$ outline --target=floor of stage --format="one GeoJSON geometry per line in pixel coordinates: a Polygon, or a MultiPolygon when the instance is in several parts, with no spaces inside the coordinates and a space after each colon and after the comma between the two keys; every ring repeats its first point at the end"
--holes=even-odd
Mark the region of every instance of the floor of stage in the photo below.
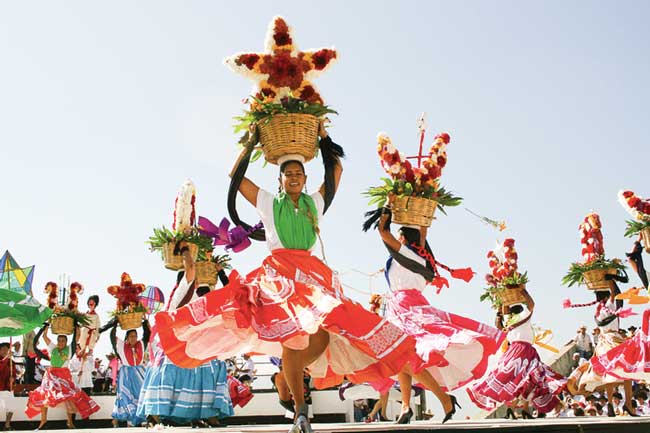
{"type": "MultiPolygon", "coordinates": [[[[497,430],[512,433],[522,432],[575,433],[625,433],[650,432],[650,417],[637,418],[625,417],[612,418],[600,417],[594,418],[587,417],[583,418],[562,418],[525,420],[453,420],[443,425],[438,421],[418,421],[408,425],[397,425],[390,423],[378,423],[366,424],[360,423],[312,424],[316,433],[391,432],[406,432],[410,433],[429,432],[437,433],[467,431],[478,432],[497,430]]],[[[192,429],[188,427],[170,427],[162,429],[127,428],[111,429],[114,433],[129,432],[184,430],[198,433],[203,432],[244,433],[286,433],[289,428],[289,424],[277,424],[273,425],[242,425],[212,429],[192,429]]],[[[79,428],[75,431],[82,433],[97,433],[97,428],[89,429],[79,428]]],[[[58,430],[46,430],[51,433],[58,430]]]]}

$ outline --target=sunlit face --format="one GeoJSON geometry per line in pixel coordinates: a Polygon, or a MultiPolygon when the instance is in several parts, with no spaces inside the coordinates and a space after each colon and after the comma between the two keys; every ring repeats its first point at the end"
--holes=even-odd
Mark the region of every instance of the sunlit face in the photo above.
{"type": "Polygon", "coordinates": [[[66,347],[67,343],[67,337],[64,335],[59,335],[57,338],[57,348],[60,350],[64,349],[66,347]]]}
{"type": "Polygon", "coordinates": [[[9,352],[9,348],[7,346],[3,345],[4,346],[0,347],[0,358],[6,358],[9,352]]]}
{"type": "Polygon", "coordinates": [[[126,341],[129,345],[134,346],[137,342],[137,333],[133,330],[128,332],[126,337],[126,341]]]}
{"type": "Polygon", "coordinates": [[[284,172],[280,176],[279,180],[283,190],[289,194],[300,194],[304,188],[307,178],[303,170],[303,167],[298,162],[288,162],[284,168],[284,172]]]}

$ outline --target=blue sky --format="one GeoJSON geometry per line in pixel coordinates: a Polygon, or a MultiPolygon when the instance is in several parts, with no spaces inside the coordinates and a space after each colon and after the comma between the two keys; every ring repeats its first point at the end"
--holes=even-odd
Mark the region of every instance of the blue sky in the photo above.
{"type": "MultiPolygon", "coordinates": [[[[288,19],[300,48],[337,47],[341,59],[316,82],[326,101],[339,111],[329,132],[348,152],[341,189],[321,228],[330,265],[342,272],[352,268],[371,273],[383,266],[386,255],[377,235],[359,231],[367,201],[359,194],[383,175],[374,149],[377,132],[386,131],[403,151],[417,146],[415,122],[420,112],[427,111],[430,134],[446,130],[452,137],[442,183],[465,198],[465,207],[508,222],[507,236],[516,238],[521,268],[529,272],[529,288],[537,303],[536,321],[555,330],[558,345],[568,339],[582,322],[592,326],[591,311],[562,311],[562,299],[592,300],[585,288],[563,288],[559,282],[570,262],[579,259],[578,223],[589,210],[598,211],[603,219],[606,251],[610,257],[622,257],[632,242],[622,237],[626,216],[615,195],[622,187],[650,197],[647,163],[650,159],[648,110],[650,65],[647,2],[547,1],[440,2],[207,2],[69,2],[3,2],[0,9],[0,163],[5,184],[0,199],[0,249],[9,249],[22,265],[36,264],[35,291],[43,301],[43,284],[65,272],[86,285],[86,294],[102,294],[102,312],[114,307],[104,288],[119,281],[120,273],[127,270],[136,282],[158,285],[168,292],[176,275],[164,269],[158,256],[149,252],[144,243],[154,226],[170,225],[176,191],[187,177],[198,186],[198,213],[216,220],[226,215],[227,174],[236,152],[232,118],[244,107],[240,101],[250,93],[251,82],[223,67],[221,59],[238,51],[261,51],[268,22],[277,13],[288,19]]],[[[435,306],[492,323],[494,315],[487,304],[478,302],[487,266],[485,255],[500,235],[458,207],[434,222],[428,238],[438,258],[452,267],[472,266],[479,275],[471,284],[455,282],[439,295],[427,295],[435,306]]],[[[243,273],[253,269],[267,252],[261,243],[232,259],[243,273]]],[[[277,168],[255,165],[248,174],[262,186],[275,191],[277,168]]],[[[307,166],[312,191],[319,185],[322,174],[318,161],[307,166]]],[[[348,273],[343,280],[355,287],[367,291],[368,279],[348,273]]],[[[252,223],[255,213],[242,203],[239,210],[252,223]]],[[[365,303],[367,296],[351,291],[350,296],[365,303]]],[[[385,290],[383,280],[375,279],[375,288],[385,290]]],[[[626,326],[640,319],[625,319],[626,326]]]]}

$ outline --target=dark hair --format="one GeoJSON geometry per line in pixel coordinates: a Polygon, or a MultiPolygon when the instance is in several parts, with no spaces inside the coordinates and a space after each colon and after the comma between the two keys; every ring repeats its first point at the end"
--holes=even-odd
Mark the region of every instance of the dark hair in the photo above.
{"type": "Polygon", "coordinates": [[[580,407],[579,407],[574,410],[574,416],[578,417],[579,416],[585,416],[585,414],[584,410],[580,407]]]}
{"type": "MultiPolygon", "coordinates": [[[[402,226],[399,230],[400,234],[404,237],[406,241],[408,246],[414,245],[420,245],[421,240],[420,237],[420,230],[415,228],[402,226]]],[[[423,276],[427,281],[431,281],[436,276],[436,272],[432,264],[429,260],[425,259],[425,264],[423,268],[421,264],[420,267],[427,271],[425,273],[419,272],[413,269],[409,269],[423,276]]],[[[425,244],[424,246],[427,253],[433,258],[433,253],[428,242],[425,238],[425,244]]]]}
{"type": "Polygon", "coordinates": [[[130,333],[134,332],[134,334],[135,332],[137,337],[137,330],[135,329],[131,329],[127,331],[126,330],[125,337],[126,338],[128,338],[130,333]]]}
{"type": "Polygon", "coordinates": [[[620,400],[624,399],[623,398],[622,394],[618,392],[614,392],[612,395],[612,398],[618,398],[620,400]]]}
{"type": "MultiPolygon", "coordinates": [[[[254,146],[253,142],[249,140],[248,131],[240,142],[247,143],[245,147],[246,151],[240,160],[232,175],[228,192],[227,205],[230,217],[234,225],[238,225],[245,229],[248,233],[248,237],[255,240],[262,241],[266,240],[265,232],[263,228],[251,231],[252,227],[248,224],[240,219],[236,207],[236,200],[240,185],[244,178],[251,158],[254,146]]],[[[320,153],[322,157],[324,169],[324,185],[325,189],[324,200],[324,207],[323,214],[327,211],[333,200],[335,195],[335,185],[334,170],[340,158],[344,158],[345,154],[341,146],[333,142],[329,136],[319,140],[320,153]]],[[[300,162],[298,161],[286,161],[283,165],[293,162],[300,162]]]]}
{"type": "Polygon", "coordinates": [[[9,349],[10,347],[10,343],[8,342],[3,342],[1,343],[0,344],[0,348],[1,348],[5,347],[9,349]]]}
{"type": "Polygon", "coordinates": [[[97,295],[92,295],[88,297],[87,301],[87,305],[92,299],[95,303],[95,306],[98,306],[99,302],[99,296],[97,295]]]}
{"type": "Polygon", "coordinates": [[[287,166],[292,163],[298,164],[302,170],[303,174],[306,174],[304,166],[302,162],[297,160],[288,160],[283,162],[280,166],[279,170],[280,174],[283,174],[286,170],[287,166]]]}
{"type": "Polygon", "coordinates": [[[196,292],[197,296],[201,297],[207,294],[211,291],[210,287],[205,285],[200,285],[196,290],[196,292]]]}
{"type": "Polygon", "coordinates": [[[521,304],[517,304],[515,305],[511,305],[509,308],[509,312],[512,314],[520,314],[524,310],[522,305],[521,304]]]}
{"type": "Polygon", "coordinates": [[[62,334],[58,334],[60,335],[57,335],[57,340],[61,338],[64,338],[67,342],[68,338],[67,335],[62,334]]]}
{"type": "Polygon", "coordinates": [[[595,292],[596,298],[598,301],[602,301],[608,299],[611,295],[612,294],[608,291],[599,290],[595,292]]]}
{"type": "Polygon", "coordinates": [[[638,391],[635,395],[634,397],[637,399],[641,399],[646,400],[648,399],[648,396],[646,392],[642,391],[638,391]]]}

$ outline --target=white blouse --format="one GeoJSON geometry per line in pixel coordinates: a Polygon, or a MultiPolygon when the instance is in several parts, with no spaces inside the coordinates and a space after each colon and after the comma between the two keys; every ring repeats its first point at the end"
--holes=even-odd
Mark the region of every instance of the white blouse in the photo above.
{"type": "MultiPolygon", "coordinates": [[[[613,314],[617,309],[615,302],[612,302],[610,298],[605,305],[605,308],[601,308],[597,315],[595,317],[597,321],[601,321],[613,314]]],[[[620,321],[618,317],[612,321],[608,324],[604,326],[599,326],[602,332],[614,331],[619,332],[619,327],[620,321]]]]}
{"type": "MultiPolygon", "coordinates": [[[[173,311],[178,309],[180,303],[186,295],[190,289],[192,282],[187,281],[187,279],[184,275],[181,281],[175,291],[174,291],[168,307],[166,311],[173,311]]],[[[191,297],[190,302],[197,299],[196,290],[191,297]]]]}
{"type": "MultiPolygon", "coordinates": [[[[531,320],[528,320],[527,322],[516,328],[509,331],[507,335],[507,340],[511,342],[519,341],[526,342],[532,344],[534,340],[535,335],[531,320]]],[[[526,320],[524,319],[529,316],[526,316],[516,321],[526,320]]]]}
{"type": "MultiPolygon", "coordinates": [[[[397,290],[416,289],[422,291],[426,288],[427,283],[424,277],[407,269],[395,260],[393,260],[388,275],[390,289],[395,291],[397,290]]],[[[403,244],[400,248],[399,253],[408,258],[415,261],[424,266],[426,264],[426,260],[411,250],[403,244]]]]}
{"type": "MultiPolygon", "coordinates": [[[[256,209],[264,225],[267,245],[270,251],[286,248],[282,244],[278,235],[275,227],[273,205],[275,196],[267,191],[260,188],[258,192],[256,209]]],[[[318,214],[317,217],[319,222],[322,221],[324,208],[324,200],[319,191],[309,195],[314,201],[318,214]]],[[[317,245],[313,245],[310,251],[317,245]]]]}

